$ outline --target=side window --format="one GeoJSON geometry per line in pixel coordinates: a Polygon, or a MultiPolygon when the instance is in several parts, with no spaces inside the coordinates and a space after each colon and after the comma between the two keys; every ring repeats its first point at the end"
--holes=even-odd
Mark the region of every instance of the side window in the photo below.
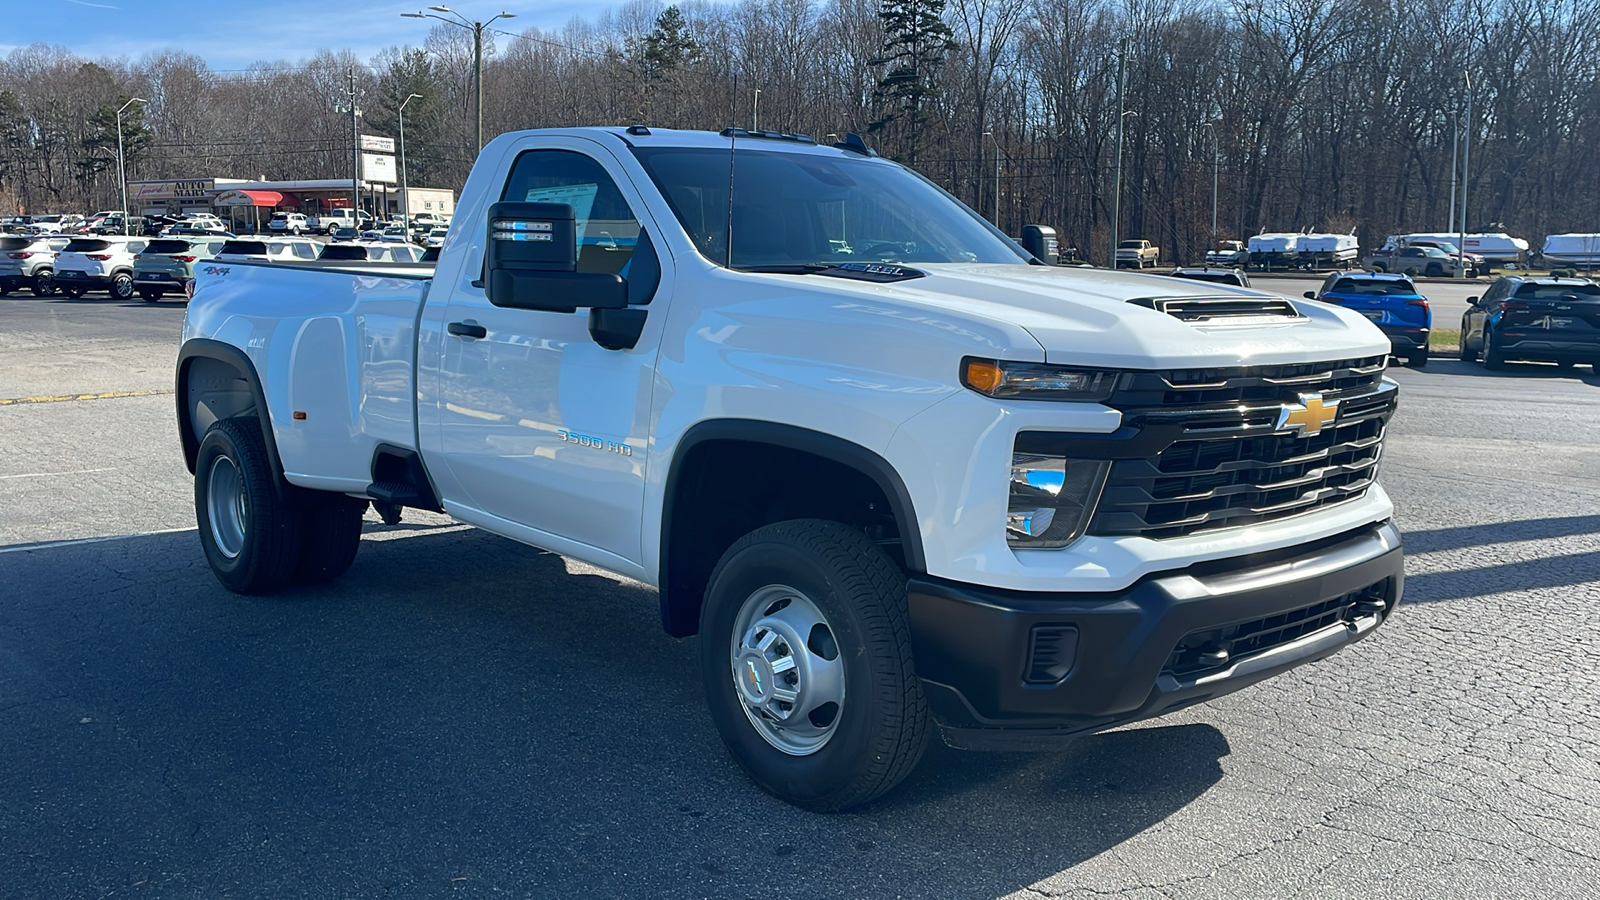
{"type": "Polygon", "coordinates": [[[301,259],[311,260],[316,258],[316,251],[312,244],[297,243],[293,245],[294,255],[301,259]]]}
{"type": "Polygon", "coordinates": [[[501,199],[511,201],[562,203],[571,205],[574,212],[578,246],[577,271],[629,275],[628,269],[640,239],[639,223],[612,179],[597,161],[581,153],[559,150],[531,150],[521,154],[514,163],[501,199]]]}
{"type": "Polygon", "coordinates": [[[144,241],[131,241],[127,243],[127,252],[132,253],[139,253],[143,251],[146,245],[144,241]]]}

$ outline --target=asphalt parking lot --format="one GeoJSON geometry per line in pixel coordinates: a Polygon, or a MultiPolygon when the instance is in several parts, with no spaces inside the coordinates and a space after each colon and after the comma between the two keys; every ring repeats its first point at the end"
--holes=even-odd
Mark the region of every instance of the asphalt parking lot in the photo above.
{"type": "Polygon", "coordinates": [[[718,741],[702,705],[693,642],[663,636],[649,588],[449,522],[412,513],[396,528],[370,520],[355,568],[334,586],[268,598],[234,597],[212,579],[194,533],[189,482],[177,447],[170,389],[182,304],[116,303],[97,293],[80,301],[0,298],[0,874],[0,895],[14,898],[380,896],[1369,898],[1600,897],[1600,480],[1600,378],[1588,369],[1516,364],[1497,374],[1452,359],[1391,373],[1404,390],[1382,466],[1409,552],[1406,601],[1392,623],[1349,651],[1235,695],[1046,754],[966,754],[935,745],[903,786],[866,810],[832,817],[801,812],[763,794],[744,779],[718,741]]]}

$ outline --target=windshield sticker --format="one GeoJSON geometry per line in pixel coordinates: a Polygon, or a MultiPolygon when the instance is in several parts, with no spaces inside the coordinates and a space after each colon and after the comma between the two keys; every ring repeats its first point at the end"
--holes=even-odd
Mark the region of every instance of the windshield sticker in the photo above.
{"type": "Polygon", "coordinates": [[[598,190],[598,183],[590,183],[532,188],[526,192],[525,202],[568,204],[572,207],[575,223],[577,241],[581,244],[584,238],[584,234],[598,190]]]}

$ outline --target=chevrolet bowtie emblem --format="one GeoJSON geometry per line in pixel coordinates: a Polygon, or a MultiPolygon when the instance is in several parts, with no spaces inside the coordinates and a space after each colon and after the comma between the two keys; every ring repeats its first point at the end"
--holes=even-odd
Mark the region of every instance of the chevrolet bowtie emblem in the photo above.
{"type": "Polygon", "coordinates": [[[1332,423],[1337,417],[1338,400],[1324,401],[1322,393],[1301,393],[1297,403],[1286,403],[1282,405],[1276,425],[1275,431],[1297,431],[1304,436],[1313,436],[1319,433],[1325,425],[1332,423]]]}

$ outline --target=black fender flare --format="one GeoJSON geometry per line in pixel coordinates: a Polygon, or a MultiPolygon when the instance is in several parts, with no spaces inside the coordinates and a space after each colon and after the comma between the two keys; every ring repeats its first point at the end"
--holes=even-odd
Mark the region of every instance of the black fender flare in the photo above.
{"type": "Polygon", "coordinates": [[[907,569],[913,574],[926,573],[926,560],[912,498],[897,470],[878,453],[846,439],[801,427],[763,420],[737,419],[702,420],[687,429],[676,445],[666,480],[662,507],[658,567],[662,624],[668,634],[681,637],[697,632],[699,597],[679,597],[673,589],[669,567],[675,504],[682,464],[698,444],[726,440],[766,444],[802,451],[839,463],[866,476],[885,494],[900,535],[907,569]]]}
{"type": "Polygon", "coordinates": [[[185,342],[180,349],[176,365],[175,396],[177,420],[186,467],[194,474],[200,439],[194,434],[187,394],[189,370],[194,360],[202,358],[223,362],[238,371],[250,390],[262,432],[265,449],[275,476],[274,481],[280,499],[292,503],[296,492],[285,479],[264,391],[258,372],[249,357],[236,346],[208,338],[194,338],[185,342]]]}

